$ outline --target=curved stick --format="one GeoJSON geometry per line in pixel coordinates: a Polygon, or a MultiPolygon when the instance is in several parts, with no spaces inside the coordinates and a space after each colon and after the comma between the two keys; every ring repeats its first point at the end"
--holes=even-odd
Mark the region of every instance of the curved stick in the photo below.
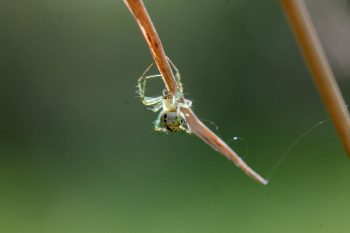
{"type": "MultiPolygon", "coordinates": [[[[178,85],[170,67],[160,40],[146,9],[142,1],[143,0],[124,0],[124,1],[136,20],[144,36],[151,51],[153,57],[162,76],[164,82],[169,94],[176,95],[178,92],[178,85]]],[[[239,167],[249,176],[260,183],[265,185],[269,182],[263,178],[247,165],[227,144],[200,121],[191,109],[187,108],[181,108],[181,112],[185,115],[187,123],[193,132],[201,139],[215,150],[224,155],[239,167]]],[[[183,99],[179,101],[183,101],[183,99]]]]}

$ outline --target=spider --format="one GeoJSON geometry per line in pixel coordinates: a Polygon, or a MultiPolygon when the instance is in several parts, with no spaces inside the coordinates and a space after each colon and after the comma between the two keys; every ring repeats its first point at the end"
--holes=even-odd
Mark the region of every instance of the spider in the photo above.
{"type": "Polygon", "coordinates": [[[184,98],[183,97],[183,89],[181,81],[180,74],[178,69],[172,62],[169,58],[167,58],[171,65],[175,71],[175,76],[177,83],[179,91],[176,95],[170,95],[166,89],[163,90],[162,96],[154,97],[149,97],[145,96],[146,83],[148,79],[162,77],[160,74],[147,76],[146,75],[150,69],[152,67],[153,63],[149,66],[138,80],[138,93],[140,97],[143,104],[147,106],[154,106],[149,109],[155,112],[161,110],[157,118],[154,122],[154,130],[167,133],[170,132],[175,132],[184,131],[190,134],[192,132],[187,123],[184,114],[180,111],[180,107],[185,108],[191,108],[192,102],[184,98]],[[180,103],[180,99],[182,100],[180,103]]]}

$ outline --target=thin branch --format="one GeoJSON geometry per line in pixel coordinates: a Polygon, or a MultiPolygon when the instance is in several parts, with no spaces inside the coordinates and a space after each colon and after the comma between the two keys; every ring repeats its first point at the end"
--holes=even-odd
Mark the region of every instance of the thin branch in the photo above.
{"type": "MultiPolygon", "coordinates": [[[[146,9],[142,1],[143,0],[124,0],[124,2],[132,13],[138,24],[147,42],[153,57],[161,74],[168,92],[174,95],[178,92],[178,86],[175,79],[168,62],[160,40],[146,9]]],[[[242,169],[246,174],[262,184],[266,185],[269,182],[263,178],[247,165],[228,145],[200,121],[192,110],[188,108],[181,108],[181,112],[185,115],[187,123],[192,131],[200,138],[215,150],[224,155],[242,169]]]]}
{"type": "Polygon", "coordinates": [[[350,157],[350,117],[343,98],[326,57],[318,37],[306,6],[304,0],[283,0],[282,3],[289,20],[289,22],[299,42],[300,47],[308,64],[308,65],[320,94],[328,110],[343,145],[349,157],[350,157]]]}
{"type": "Polygon", "coordinates": [[[133,15],[138,24],[140,28],[151,51],[151,53],[159,70],[163,77],[166,88],[170,94],[175,95],[177,92],[177,86],[176,81],[173,74],[166,57],[163,47],[156,30],[142,1],[136,0],[123,0],[133,15]]]}

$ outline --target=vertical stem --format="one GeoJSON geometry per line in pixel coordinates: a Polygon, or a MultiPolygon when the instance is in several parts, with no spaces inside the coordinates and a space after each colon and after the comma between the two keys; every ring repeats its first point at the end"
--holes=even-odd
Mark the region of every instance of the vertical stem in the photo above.
{"type": "Polygon", "coordinates": [[[176,95],[177,91],[177,87],[175,78],[170,67],[167,59],[160,39],[156,30],[142,1],[136,0],[124,0],[125,3],[130,11],[133,15],[140,28],[149,47],[154,60],[162,76],[165,81],[166,88],[171,95],[176,95]]]}
{"type": "Polygon", "coordinates": [[[295,35],[299,41],[299,45],[307,62],[314,79],[315,83],[333,121],[335,127],[343,145],[349,157],[350,157],[350,117],[341,93],[325,55],[318,37],[313,25],[304,0],[282,0],[282,3],[289,20],[289,22],[294,31],[295,35]]]}

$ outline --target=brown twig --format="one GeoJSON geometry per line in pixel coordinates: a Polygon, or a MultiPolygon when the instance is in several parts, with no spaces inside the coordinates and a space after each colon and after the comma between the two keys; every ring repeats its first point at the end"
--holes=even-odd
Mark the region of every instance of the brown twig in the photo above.
{"type": "Polygon", "coordinates": [[[308,64],[310,70],[320,93],[332,119],[339,136],[349,157],[350,157],[350,119],[349,114],[342,96],[329,64],[325,55],[318,37],[313,25],[304,0],[283,0],[282,3],[289,20],[289,22],[299,42],[300,47],[308,64]]]}
{"type": "MultiPolygon", "coordinates": [[[[133,15],[137,22],[147,42],[153,57],[161,74],[166,87],[170,94],[175,95],[178,91],[178,86],[170,67],[158,35],[155,29],[142,0],[123,0],[133,15]]],[[[192,131],[200,138],[215,150],[224,155],[231,160],[248,175],[262,184],[266,185],[269,182],[263,178],[247,165],[228,145],[200,121],[191,109],[187,108],[181,108],[181,112],[185,115],[187,123],[192,131]]]]}

